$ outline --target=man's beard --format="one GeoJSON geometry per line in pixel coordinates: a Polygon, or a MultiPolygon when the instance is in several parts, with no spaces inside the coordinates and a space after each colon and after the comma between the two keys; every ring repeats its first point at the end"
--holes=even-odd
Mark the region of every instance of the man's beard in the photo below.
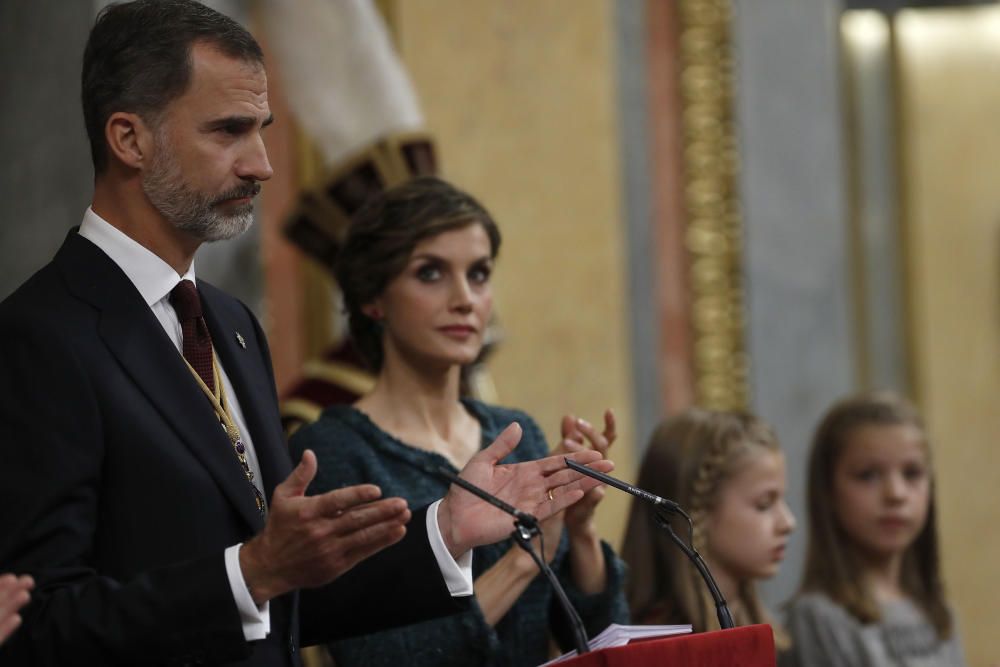
{"type": "Polygon", "coordinates": [[[157,138],[156,151],[150,169],[143,175],[142,188],[152,204],[175,228],[188,233],[203,242],[231,239],[244,233],[253,223],[253,201],[238,205],[230,204],[231,212],[225,213],[219,209],[218,204],[230,200],[246,197],[252,197],[259,193],[260,185],[255,182],[245,182],[213,198],[190,187],[185,181],[180,168],[166,143],[157,138]]]}

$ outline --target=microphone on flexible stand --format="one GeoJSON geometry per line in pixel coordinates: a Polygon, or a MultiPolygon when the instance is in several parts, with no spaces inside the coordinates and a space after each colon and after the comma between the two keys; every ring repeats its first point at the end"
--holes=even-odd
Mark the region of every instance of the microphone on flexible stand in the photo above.
{"type": "Polygon", "coordinates": [[[656,509],[656,523],[667,532],[672,540],[691,561],[705,582],[716,606],[717,615],[721,629],[729,629],[735,626],[726,601],[703,558],[693,545],[693,524],[689,515],[674,501],[660,497],[618,479],[576,463],[569,459],[564,459],[568,467],[580,473],[591,477],[652,504],[656,509]],[[684,542],[675,532],[669,520],[668,514],[676,514],[681,516],[688,522],[690,544],[684,542]]]}
{"type": "Polygon", "coordinates": [[[532,515],[519,510],[477,486],[460,477],[443,465],[427,471],[470,492],[489,504],[514,517],[514,530],[511,537],[521,548],[527,552],[551,585],[570,623],[577,652],[583,654],[589,651],[586,633],[583,622],[569,600],[563,588],[545,560],[537,554],[531,545],[531,538],[536,535],[540,537],[542,550],[544,554],[544,539],[537,518],[532,515]]]}

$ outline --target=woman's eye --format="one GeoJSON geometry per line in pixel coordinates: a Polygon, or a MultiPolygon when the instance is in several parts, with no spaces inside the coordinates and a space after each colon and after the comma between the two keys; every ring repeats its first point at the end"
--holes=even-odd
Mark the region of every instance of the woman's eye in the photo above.
{"type": "Polygon", "coordinates": [[[768,492],[767,494],[758,498],[755,503],[755,506],[758,511],[764,512],[773,508],[779,496],[776,492],[768,492]]]}
{"type": "Polygon", "coordinates": [[[426,265],[419,268],[416,273],[418,279],[424,282],[430,282],[440,278],[441,273],[438,267],[431,265],[426,265]]]}
{"type": "Polygon", "coordinates": [[[873,468],[869,468],[858,471],[855,475],[855,478],[863,482],[869,482],[877,480],[879,475],[877,470],[873,468]]]}
{"type": "Polygon", "coordinates": [[[926,475],[926,470],[921,466],[911,466],[904,469],[903,473],[906,480],[911,481],[918,481],[923,479],[926,475]]]}
{"type": "Polygon", "coordinates": [[[485,267],[471,269],[469,273],[469,281],[476,284],[482,284],[488,282],[490,277],[491,272],[489,268],[485,267]]]}

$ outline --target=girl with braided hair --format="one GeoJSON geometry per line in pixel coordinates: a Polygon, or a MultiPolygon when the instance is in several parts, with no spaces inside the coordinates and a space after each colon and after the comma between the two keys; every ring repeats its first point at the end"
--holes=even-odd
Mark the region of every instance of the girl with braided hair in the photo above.
{"type": "Polygon", "coordinates": [[[965,663],[952,616],[946,603],[940,571],[929,445],[919,414],[911,404],[890,393],[873,393],[849,397],[834,405],[819,424],[813,440],[808,473],[809,535],[805,568],[799,592],[788,606],[787,619],[794,646],[788,657],[788,665],[842,667],[960,667],[965,663]]]}
{"type": "MultiPolygon", "coordinates": [[[[786,635],[772,619],[757,594],[755,581],[773,576],[784,556],[786,542],[796,523],[785,501],[785,461],[774,433],[764,422],[749,414],[692,409],[664,421],[652,435],[639,473],[638,486],[655,494],[675,500],[690,513],[693,523],[693,545],[704,557],[730,607],[737,625],[771,622],[779,650],[787,646],[786,635]]],[[[634,621],[655,624],[691,624],[695,633],[719,628],[713,601],[695,568],[655,523],[654,510],[648,503],[633,501],[622,554],[631,571],[625,589],[634,621]]]]}

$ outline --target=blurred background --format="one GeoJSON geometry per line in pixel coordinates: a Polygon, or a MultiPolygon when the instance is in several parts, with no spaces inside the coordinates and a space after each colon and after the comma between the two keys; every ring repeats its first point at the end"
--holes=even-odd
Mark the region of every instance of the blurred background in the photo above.
{"type": "MultiPolygon", "coordinates": [[[[240,297],[256,311],[269,334],[280,392],[295,392],[308,368],[337,345],[344,327],[329,270],[287,237],[286,226],[331,178],[400,148],[399,136],[431,145],[437,171],[483,200],[505,234],[494,285],[500,332],[481,391],[531,413],[556,443],[560,415],[571,411],[594,422],[608,406],[619,415],[620,437],[614,453],[620,476],[632,479],[654,424],[688,405],[750,409],[774,424],[788,457],[790,502],[800,522],[780,575],[765,588],[776,608],[797,586],[804,546],[804,470],[811,432],[822,411],[844,393],[869,388],[893,388],[916,399],[932,433],[946,582],[972,666],[998,660],[990,629],[1000,612],[1000,582],[994,572],[1000,548],[1000,476],[992,452],[1000,429],[1000,220],[1000,6],[992,2],[870,0],[376,0],[227,1],[209,3],[249,25],[265,46],[274,123],[266,135],[276,177],[263,188],[257,226],[241,241],[202,248],[197,273],[240,297]],[[372,60],[356,49],[344,65],[334,54],[303,74],[290,41],[313,53],[341,42],[289,24],[306,5],[368,17],[355,41],[384,43],[390,51],[372,60]],[[338,104],[367,119],[378,105],[392,105],[383,133],[347,121],[323,138],[323,125],[340,117],[338,104]],[[376,60],[373,89],[349,87],[376,60]],[[348,90],[323,103],[310,93],[348,90]]],[[[0,295],[2,299],[50,258],[89,203],[92,173],[79,104],[79,72],[84,41],[100,1],[2,0],[0,15],[0,295]]],[[[603,537],[619,544],[628,502],[610,493],[599,511],[603,537]]],[[[364,376],[341,375],[347,385],[363,388],[364,376]]]]}

